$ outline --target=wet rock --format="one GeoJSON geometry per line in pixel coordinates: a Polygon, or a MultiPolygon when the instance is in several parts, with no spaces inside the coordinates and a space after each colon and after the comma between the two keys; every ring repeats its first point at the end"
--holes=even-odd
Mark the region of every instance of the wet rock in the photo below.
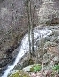
{"type": "Polygon", "coordinates": [[[52,36],[47,36],[49,37],[45,37],[45,41],[50,41],[51,37],[52,36]]]}
{"type": "Polygon", "coordinates": [[[50,42],[55,42],[55,41],[57,38],[58,37],[52,36],[50,40],[50,42]]]}
{"type": "Polygon", "coordinates": [[[55,36],[59,36],[59,30],[53,30],[53,32],[55,36]]]}
{"type": "Polygon", "coordinates": [[[49,41],[47,41],[44,46],[44,48],[48,48],[50,46],[54,46],[52,47],[57,46],[57,43],[49,41]]]}
{"type": "Polygon", "coordinates": [[[59,24],[59,18],[54,18],[51,20],[51,24],[59,24]]]}
{"type": "Polygon", "coordinates": [[[48,63],[50,59],[48,54],[45,53],[43,56],[43,63],[46,64],[48,63]]]}
{"type": "Polygon", "coordinates": [[[57,43],[59,43],[59,35],[55,41],[57,43]]]}
{"type": "Polygon", "coordinates": [[[58,63],[59,61],[59,57],[57,56],[55,56],[52,60],[56,63],[58,63]]]}
{"type": "Polygon", "coordinates": [[[12,59],[10,58],[3,58],[2,60],[1,58],[0,64],[0,68],[1,68],[7,65],[8,63],[9,65],[12,61],[12,59]]]}
{"type": "Polygon", "coordinates": [[[34,60],[30,59],[29,60],[25,60],[23,61],[23,65],[21,66],[25,67],[29,65],[30,65],[34,64],[34,60]]]}
{"type": "Polygon", "coordinates": [[[0,70],[0,76],[2,76],[3,75],[5,70],[6,70],[7,66],[3,67],[1,67],[0,70]]]}
{"type": "Polygon", "coordinates": [[[34,66],[32,65],[30,65],[28,66],[24,68],[23,67],[23,71],[30,71],[30,68],[34,66]]]}
{"type": "Polygon", "coordinates": [[[16,58],[19,51],[18,47],[17,49],[14,50],[11,55],[14,60],[16,58]]]}

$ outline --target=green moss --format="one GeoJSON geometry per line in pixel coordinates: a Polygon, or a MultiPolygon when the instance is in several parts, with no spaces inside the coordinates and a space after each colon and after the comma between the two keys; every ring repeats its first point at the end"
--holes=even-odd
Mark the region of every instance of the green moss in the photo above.
{"type": "Polygon", "coordinates": [[[42,66],[40,64],[36,64],[31,68],[30,69],[31,72],[36,72],[41,70],[42,68],[42,66]]]}
{"type": "Polygon", "coordinates": [[[57,65],[56,65],[53,67],[51,68],[55,71],[58,71],[59,73],[59,64],[57,65]]]}
{"type": "Polygon", "coordinates": [[[20,77],[19,74],[19,72],[17,72],[13,74],[9,77],[20,77]]]}
{"type": "Polygon", "coordinates": [[[28,73],[26,73],[23,71],[19,71],[9,76],[10,77],[29,77],[28,73]]]}

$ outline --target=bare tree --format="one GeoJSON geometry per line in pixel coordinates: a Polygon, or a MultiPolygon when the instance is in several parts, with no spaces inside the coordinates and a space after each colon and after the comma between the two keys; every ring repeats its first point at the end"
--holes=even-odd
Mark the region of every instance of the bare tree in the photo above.
{"type": "Polygon", "coordinates": [[[32,49],[31,47],[32,51],[33,52],[31,52],[34,57],[34,35],[33,28],[34,30],[33,23],[33,19],[32,14],[33,16],[35,15],[31,13],[33,13],[31,10],[31,0],[29,0],[29,5],[28,3],[29,7],[29,17],[30,21],[29,19],[31,28],[30,30],[31,32],[31,45],[32,49]]]}
{"type": "Polygon", "coordinates": [[[33,25],[34,24],[34,19],[33,19],[34,18],[34,12],[32,13],[32,11],[31,11],[31,0],[27,0],[27,16],[28,16],[28,40],[29,40],[29,52],[30,52],[30,55],[34,55],[34,32],[33,33],[34,25],[33,25]],[[30,36],[31,36],[31,37],[30,36]],[[30,39],[31,38],[31,39],[30,39]]]}
{"type": "Polygon", "coordinates": [[[28,24],[28,38],[29,44],[29,48],[30,58],[31,56],[31,45],[30,34],[30,28],[31,30],[30,23],[29,12],[29,7],[28,3],[29,5],[29,0],[26,1],[26,5],[27,7],[26,8],[27,12],[28,24]]]}

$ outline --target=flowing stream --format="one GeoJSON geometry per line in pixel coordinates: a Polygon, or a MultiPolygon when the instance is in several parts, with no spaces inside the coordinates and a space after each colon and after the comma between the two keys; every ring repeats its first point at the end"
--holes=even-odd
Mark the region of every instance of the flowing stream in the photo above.
{"type": "MultiPolygon", "coordinates": [[[[28,34],[26,34],[23,39],[22,38],[21,44],[19,48],[19,52],[13,64],[7,67],[7,68],[4,72],[3,76],[1,77],[7,77],[10,72],[15,66],[16,64],[17,66],[17,64],[20,60],[25,54],[28,50],[29,49],[28,40],[28,34]]],[[[44,38],[46,37],[52,33],[52,31],[46,28],[40,29],[39,30],[39,26],[35,28],[34,31],[34,39],[35,41],[39,39],[44,38]],[[42,36],[42,37],[41,38],[41,36],[42,36]]],[[[35,45],[35,47],[36,47],[36,46],[35,45]]]]}

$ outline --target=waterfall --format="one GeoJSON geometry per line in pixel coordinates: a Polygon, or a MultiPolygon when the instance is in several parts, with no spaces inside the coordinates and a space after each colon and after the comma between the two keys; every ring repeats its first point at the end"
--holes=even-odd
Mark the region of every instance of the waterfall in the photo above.
{"type": "MultiPolygon", "coordinates": [[[[25,55],[25,52],[26,54],[29,49],[28,40],[28,34],[26,34],[23,39],[22,38],[21,44],[19,48],[19,52],[13,64],[7,67],[7,68],[4,72],[4,73],[2,77],[7,77],[10,72],[15,66],[15,64],[16,66],[19,61],[20,63],[20,59],[25,55]]],[[[38,17],[40,17],[40,21],[44,21],[45,23],[45,19],[44,18],[46,18],[46,21],[48,19],[46,17],[48,16],[46,15],[49,15],[50,10],[52,14],[52,8],[48,10],[46,9],[48,9],[46,4],[45,6],[45,3],[50,3],[48,2],[52,3],[52,0],[43,0],[43,2],[42,6],[39,11],[38,13],[38,17]]],[[[40,26],[36,27],[35,26],[34,33],[34,37],[35,41],[41,39],[43,37],[44,38],[51,34],[53,32],[47,28],[44,28],[40,30],[39,27],[40,26]],[[43,35],[42,36],[42,37],[39,36],[43,35]]],[[[49,7],[53,7],[51,6],[53,5],[49,6],[49,7]]],[[[36,47],[36,46],[35,45],[35,47],[36,47]]]]}
{"type": "MultiPolygon", "coordinates": [[[[23,39],[22,38],[21,44],[19,48],[20,49],[18,54],[16,58],[14,63],[12,65],[8,66],[8,67],[4,72],[3,76],[1,77],[7,77],[10,72],[15,66],[15,64],[16,66],[19,61],[20,63],[20,60],[28,50],[29,49],[28,42],[28,34],[26,34],[23,39]]],[[[51,34],[52,32],[53,31],[49,30],[46,28],[39,30],[39,27],[36,27],[34,30],[34,38],[36,42],[38,36],[38,39],[42,39],[40,37],[42,34],[43,38],[44,38],[51,34]]]]}

